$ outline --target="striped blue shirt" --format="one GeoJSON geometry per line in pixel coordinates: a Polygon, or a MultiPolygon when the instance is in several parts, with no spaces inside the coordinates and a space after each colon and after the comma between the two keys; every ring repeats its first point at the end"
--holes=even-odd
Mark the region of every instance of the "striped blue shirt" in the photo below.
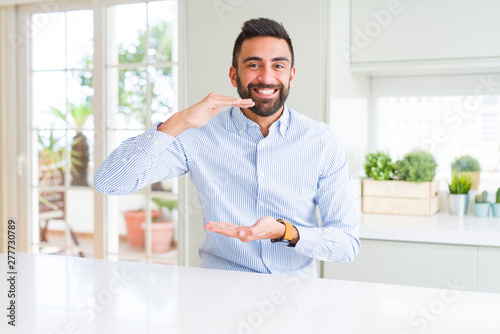
{"type": "Polygon", "coordinates": [[[269,216],[288,220],[297,228],[300,238],[294,247],[281,243],[272,243],[268,240],[256,240],[244,243],[238,239],[207,231],[199,249],[200,267],[265,273],[316,276],[315,259],[345,263],[353,261],[359,249],[358,223],[347,164],[347,157],[328,125],[311,119],[285,106],[284,111],[278,120],[272,124],[266,137],[262,135],[258,124],[248,119],[239,108],[233,107],[216,115],[203,127],[189,129],[175,137],[156,130],[159,122],[139,136],[127,139],[109,155],[96,172],[94,183],[97,190],[108,195],[127,195],[149,184],[189,172],[190,180],[194,183],[203,212],[203,226],[207,221],[228,222],[239,225],[253,225],[260,217],[269,216]],[[316,206],[321,216],[321,227],[316,212],[316,206]]]}

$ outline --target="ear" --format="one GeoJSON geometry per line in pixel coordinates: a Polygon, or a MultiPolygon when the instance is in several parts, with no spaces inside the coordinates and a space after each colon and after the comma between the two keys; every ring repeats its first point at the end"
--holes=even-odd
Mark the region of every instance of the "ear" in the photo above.
{"type": "Polygon", "coordinates": [[[295,66],[291,69],[290,78],[290,88],[293,87],[293,81],[295,74],[295,66]]]}
{"type": "Polygon", "coordinates": [[[237,71],[233,66],[231,66],[229,72],[229,77],[233,86],[233,87],[237,87],[237,83],[236,79],[237,71]]]}

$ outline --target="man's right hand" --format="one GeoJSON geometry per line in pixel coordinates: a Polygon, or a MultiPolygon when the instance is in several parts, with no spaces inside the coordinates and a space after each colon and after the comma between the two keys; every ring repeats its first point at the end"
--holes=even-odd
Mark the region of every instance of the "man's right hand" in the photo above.
{"type": "Polygon", "coordinates": [[[254,106],[254,102],[250,99],[244,99],[225,96],[214,93],[211,93],[198,103],[173,115],[156,129],[175,137],[187,129],[194,127],[198,128],[203,126],[214,116],[221,112],[223,106],[233,106],[242,108],[246,108],[254,106]]]}

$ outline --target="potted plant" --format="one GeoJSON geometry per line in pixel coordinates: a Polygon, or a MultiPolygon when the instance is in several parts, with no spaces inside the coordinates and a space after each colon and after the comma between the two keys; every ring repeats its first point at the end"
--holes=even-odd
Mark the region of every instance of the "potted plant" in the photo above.
{"type": "Polygon", "coordinates": [[[428,152],[420,150],[408,153],[402,160],[393,163],[389,155],[383,152],[372,153],[366,154],[365,172],[369,178],[363,180],[363,193],[362,204],[363,212],[369,213],[420,215],[431,215],[439,211],[439,199],[437,195],[439,184],[434,178],[437,165],[432,155],[428,152]]]}
{"type": "Polygon", "coordinates": [[[392,160],[388,154],[380,151],[376,153],[370,153],[366,154],[365,159],[365,163],[364,167],[367,177],[371,178],[378,181],[388,180],[392,179],[394,171],[394,164],[392,160]]]}
{"type": "MultiPolygon", "coordinates": [[[[131,247],[144,248],[145,242],[143,223],[146,221],[146,214],[144,210],[135,210],[123,212],[124,218],[126,223],[127,237],[128,242],[131,247]]],[[[152,210],[151,213],[152,220],[159,216],[160,212],[157,210],[152,210]]]]}
{"type": "Polygon", "coordinates": [[[500,217],[500,189],[499,187],[496,193],[496,203],[494,203],[491,205],[492,207],[493,216],[496,217],[500,217]]]}
{"type": "Polygon", "coordinates": [[[418,150],[409,153],[401,160],[396,162],[395,174],[398,180],[420,183],[423,182],[432,182],[436,173],[437,164],[434,158],[429,152],[422,150],[418,150]]]}
{"type": "Polygon", "coordinates": [[[449,184],[449,188],[450,194],[448,195],[448,199],[449,211],[451,215],[456,215],[461,216],[467,214],[468,205],[469,201],[469,196],[468,194],[471,188],[471,179],[469,175],[462,175],[459,177],[457,173],[453,173],[451,184],[449,184]]]}
{"type": "Polygon", "coordinates": [[[451,166],[452,172],[457,173],[460,178],[464,174],[470,176],[472,184],[471,186],[471,190],[477,190],[479,185],[480,177],[480,165],[477,159],[469,155],[464,155],[455,159],[451,166]]]}
{"type": "MultiPolygon", "coordinates": [[[[172,217],[172,211],[177,208],[177,201],[173,199],[157,198],[152,198],[152,201],[156,204],[157,209],[151,211],[151,219],[152,223],[151,228],[151,235],[152,253],[160,253],[167,252],[171,247],[173,239],[173,235],[175,224],[172,217]]],[[[130,246],[143,249],[145,244],[145,232],[146,212],[143,210],[135,210],[133,211],[128,211],[123,213],[126,222],[127,232],[127,239],[130,245],[130,246]]]]}
{"type": "Polygon", "coordinates": [[[490,203],[487,202],[487,195],[488,195],[487,191],[482,191],[484,192],[480,195],[476,195],[475,198],[474,208],[475,216],[478,217],[488,217],[489,215],[490,207],[490,203]]]}

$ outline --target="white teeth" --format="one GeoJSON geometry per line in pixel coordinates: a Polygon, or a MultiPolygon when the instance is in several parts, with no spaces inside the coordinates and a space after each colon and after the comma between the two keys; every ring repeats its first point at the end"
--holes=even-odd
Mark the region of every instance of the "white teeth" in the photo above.
{"type": "Polygon", "coordinates": [[[258,93],[264,95],[270,95],[274,93],[276,91],[273,89],[264,89],[260,90],[257,90],[258,93]]]}

